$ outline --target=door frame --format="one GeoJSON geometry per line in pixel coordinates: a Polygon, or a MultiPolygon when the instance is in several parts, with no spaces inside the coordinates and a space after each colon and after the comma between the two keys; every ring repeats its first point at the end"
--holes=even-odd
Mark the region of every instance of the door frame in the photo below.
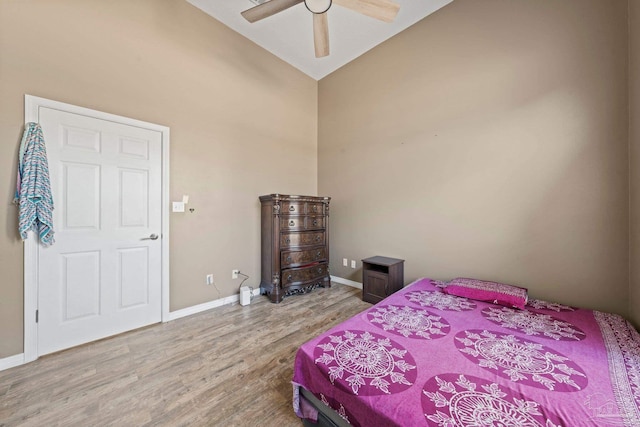
{"type": "MultiPolygon", "coordinates": [[[[39,112],[41,107],[47,108],[113,122],[159,132],[161,133],[161,153],[162,157],[161,174],[161,276],[161,322],[169,321],[170,296],[169,253],[169,158],[170,128],[160,125],[69,104],[25,94],[24,104],[25,112],[25,122],[39,122],[39,112]]],[[[29,238],[24,241],[24,347],[23,351],[25,363],[35,360],[39,357],[38,346],[38,329],[36,319],[36,311],[38,307],[38,245],[39,241],[36,233],[29,231],[29,238]]]]}

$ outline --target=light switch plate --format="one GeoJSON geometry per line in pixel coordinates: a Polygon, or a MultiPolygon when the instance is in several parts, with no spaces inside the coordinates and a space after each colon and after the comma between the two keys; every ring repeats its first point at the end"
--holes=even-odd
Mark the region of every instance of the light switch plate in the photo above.
{"type": "Polygon", "coordinates": [[[175,212],[185,212],[185,203],[183,202],[173,202],[172,211],[175,212]]]}

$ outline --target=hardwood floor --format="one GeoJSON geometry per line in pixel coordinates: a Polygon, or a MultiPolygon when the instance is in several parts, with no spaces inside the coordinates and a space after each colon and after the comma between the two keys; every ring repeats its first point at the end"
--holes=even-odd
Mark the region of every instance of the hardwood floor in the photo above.
{"type": "Polygon", "coordinates": [[[370,306],[361,300],[361,290],[334,283],[331,288],[315,290],[309,294],[289,297],[279,304],[273,304],[264,296],[255,297],[250,306],[229,305],[167,323],[148,327],[43,357],[32,363],[0,372],[0,426],[154,426],[158,425],[255,426],[301,426],[292,409],[292,368],[296,350],[302,343],[370,306]]]}

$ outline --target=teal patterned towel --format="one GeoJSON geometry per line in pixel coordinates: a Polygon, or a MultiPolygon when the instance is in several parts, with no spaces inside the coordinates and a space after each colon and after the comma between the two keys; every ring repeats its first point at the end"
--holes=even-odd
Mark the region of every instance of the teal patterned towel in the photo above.
{"type": "Polygon", "coordinates": [[[43,245],[48,246],[54,242],[53,217],[53,201],[50,183],[46,150],[42,129],[39,124],[31,122],[25,125],[25,130],[20,147],[16,199],[19,204],[19,231],[23,241],[27,238],[29,229],[37,232],[43,245]]]}

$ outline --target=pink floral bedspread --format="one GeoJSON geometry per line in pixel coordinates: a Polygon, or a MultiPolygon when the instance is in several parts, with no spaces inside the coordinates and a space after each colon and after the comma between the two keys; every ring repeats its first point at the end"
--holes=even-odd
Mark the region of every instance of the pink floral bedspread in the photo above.
{"type": "Polygon", "coordinates": [[[301,405],[298,387],[304,387],[354,426],[370,427],[381,426],[516,426],[521,427],[640,426],[640,335],[620,316],[570,307],[538,300],[530,300],[525,311],[444,294],[440,289],[441,283],[424,278],[417,281],[372,307],[301,346],[296,356],[294,371],[294,409],[299,416],[304,416],[306,405],[301,405]]]}

